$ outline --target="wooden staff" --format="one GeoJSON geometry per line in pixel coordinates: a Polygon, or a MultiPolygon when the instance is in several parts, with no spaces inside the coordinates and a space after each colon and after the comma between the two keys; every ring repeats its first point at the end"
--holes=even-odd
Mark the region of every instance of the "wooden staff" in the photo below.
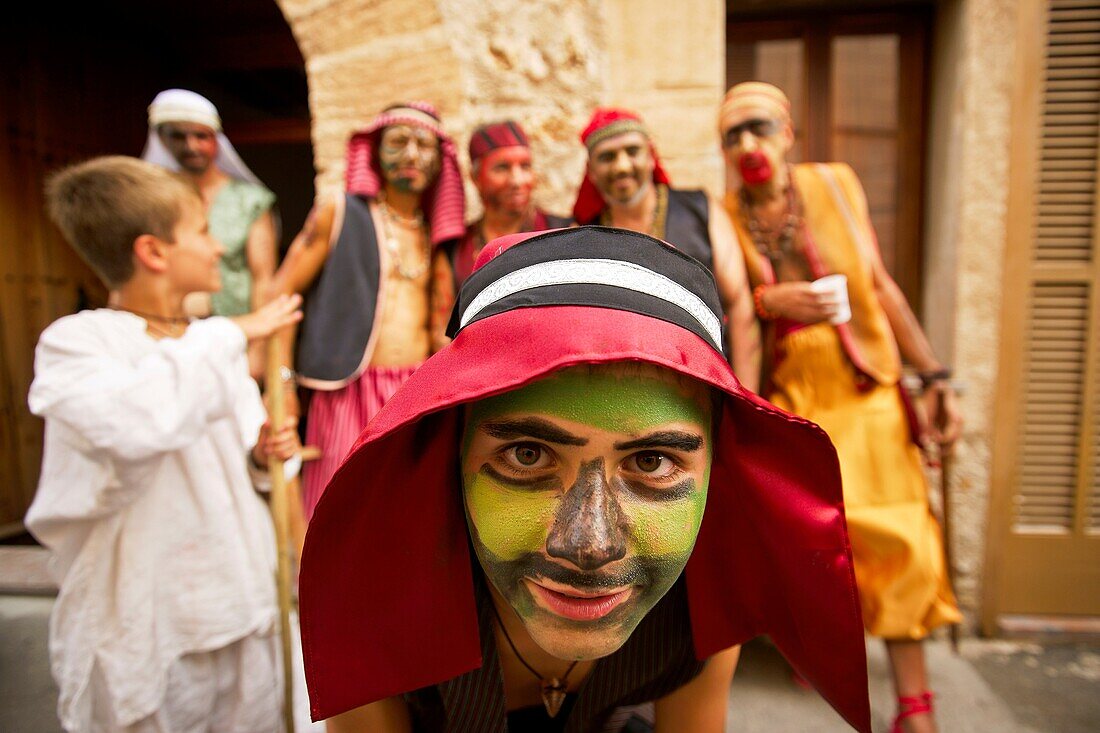
{"type": "MultiPolygon", "coordinates": [[[[271,480],[271,507],[276,535],[277,565],[276,580],[280,619],[284,681],[283,713],[286,733],[294,733],[295,729],[293,713],[293,679],[292,637],[290,628],[292,547],[290,539],[290,517],[289,494],[282,460],[269,456],[268,468],[271,480]]],[[[272,334],[267,342],[265,385],[269,400],[269,411],[270,431],[275,432],[281,429],[286,420],[285,398],[282,386],[279,341],[278,334],[272,334]]]]}
{"type": "MultiPolygon", "coordinates": [[[[950,481],[951,479],[953,458],[952,451],[944,450],[942,444],[939,448],[940,468],[940,488],[942,504],[943,526],[943,545],[948,581],[953,593],[955,588],[955,572],[951,523],[950,481]]],[[[959,624],[950,624],[949,633],[952,650],[957,655],[959,651],[959,624]]],[[[939,404],[938,414],[942,423],[946,422],[944,395],[941,391],[938,396],[939,404]]]]}

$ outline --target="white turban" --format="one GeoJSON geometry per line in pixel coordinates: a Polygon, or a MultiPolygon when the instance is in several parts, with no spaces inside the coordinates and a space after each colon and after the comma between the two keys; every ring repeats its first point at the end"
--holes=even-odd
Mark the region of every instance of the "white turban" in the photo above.
{"type": "Polygon", "coordinates": [[[148,109],[149,128],[146,146],[142,156],[144,160],[174,171],[180,171],[179,163],[162,142],[157,132],[157,127],[162,124],[174,122],[186,122],[204,125],[215,131],[218,144],[218,153],[215,163],[226,175],[260,186],[264,185],[243,162],[221,129],[221,119],[215,106],[206,98],[194,92],[181,89],[171,89],[159,92],[148,109]]]}

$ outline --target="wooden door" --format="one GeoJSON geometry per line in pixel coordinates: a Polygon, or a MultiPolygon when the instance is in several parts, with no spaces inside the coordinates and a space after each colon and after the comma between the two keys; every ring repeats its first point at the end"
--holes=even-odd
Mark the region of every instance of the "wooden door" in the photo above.
{"type": "Polygon", "coordinates": [[[43,184],[48,171],[96,151],[93,142],[120,124],[109,115],[117,95],[93,81],[61,43],[49,54],[40,52],[47,39],[10,28],[10,35],[0,34],[0,62],[7,71],[0,93],[0,537],[21,532],[23,515],[32,500],[37,483],[42,444],[42,421],[30,414],[25,403],[33,374],[33,350],[41,331],[53,320],[84,307],[105,303],[106,293],[97,279],[73,252],[47,218],[43,206],[43,184]]]}
{"type": "Polygon", "coordinates": [[[994,435],[993,488],[983,611],[983,630],[994,634],[1008,615],[1100,615],[1100,327],[1100,243],[1096,218],[1099,190],[1097,181],[1100,129],[1100,3],[1077,0],[1021,0],[1015,80],[1000,373],[994,435]]]}
{"type": "Polygon", "coordinates": [[[796,136],[791,161],[841,161],[851,164],[865,186],[871,215],[886,265],[919,315],[921,304],[921,223],[926,50],[930,15],[924,10],[887,13],[823,14],[767,19],[730,16],[727,27],[727,87],[748,80],[766,81],[783,89],[791,100],[796,136]]]}

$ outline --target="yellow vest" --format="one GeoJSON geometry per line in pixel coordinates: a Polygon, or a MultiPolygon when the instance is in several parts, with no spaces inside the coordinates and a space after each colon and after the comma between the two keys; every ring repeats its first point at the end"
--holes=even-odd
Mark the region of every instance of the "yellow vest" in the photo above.
{"type": "MultiPolygon", "coordinates": [[[[801,238],[804,254],[815,279],[830,274],[846,274],[852,315],[850,322],[836,327],[847,356],[858,370],[881,385],[895,385],[900,377],[901,362],[895,338],[875,292],[871,263],[879,256],[877,241],[870,221],[865,193],[853,170],[843,163],[807,163],[792,166],[793,185],[801,200],[804,229],[801,238]]],[[[770,263],[756,248],[741,210],[741,201],[736,192],[726,192],[725,205],[733,222],[744,257],[752,286],[775,283],[775,276],[770,263]]]]}

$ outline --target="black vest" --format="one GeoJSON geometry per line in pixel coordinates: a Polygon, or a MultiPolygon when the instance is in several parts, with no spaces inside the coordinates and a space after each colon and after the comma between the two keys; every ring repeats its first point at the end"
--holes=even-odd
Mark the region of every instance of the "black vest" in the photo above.
{"type": "Polygon", "coordinates": [[[380,259],[377,237],[367,200],[352,194],[346,194],[344,220],[337,240],[329,254],[321,273],[304,297],[303,316],[298,339],[296,363],[299,374],[310,379],[335,382],[342,382],[354,376],[362,364],[373,327],[380,284],[380,259]]]}
{"type": "MultiPolygon", "coordinates": [[[[620,649],[597,662],[581,688],[564,727],[565,733],[597,733],[617,708],[649,702],[665,696],[688,683],[702,671],[704,663],[695,659],[684,580],[682,576],[645,617],[620,649]]],[[[416,733],[524,733],[507,729],[503,683],[495,641],[491,601],[479,573],[475,573],[482,657],[482,667],[440,684],[405,694],[416,733]]]]}
{"type": "Polygon", "coordinates": [[[670,187],[668,191],[668,204],[664,240],[681,251],[697,259],[709,269],[713,271],[713,262],[709,228],[709,202],[706,193],[701,190],[674,189],[670,187]]]}

